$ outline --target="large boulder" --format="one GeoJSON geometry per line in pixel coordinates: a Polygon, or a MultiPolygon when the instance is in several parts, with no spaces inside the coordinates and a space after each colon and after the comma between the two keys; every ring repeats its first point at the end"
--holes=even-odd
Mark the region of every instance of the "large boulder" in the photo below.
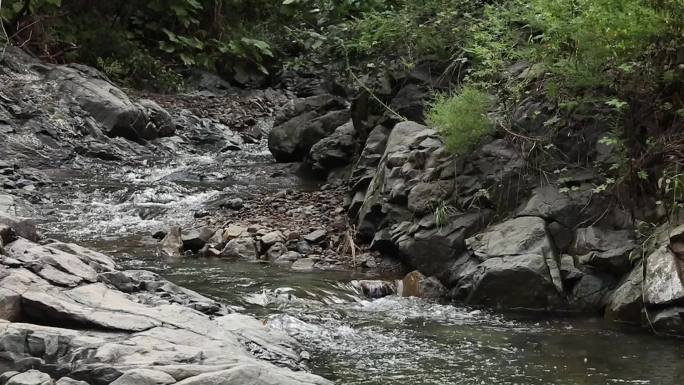
{"type": "Polygon", "coordinates": [[[314,144],[333,133],[336,128],[341,126],[350,119],[350,114],[348,110],[338,110],[329,112],[324,115],[320,116],[314,111],[309,111],[295,117],[272,129],[268,138],[268,146],[270,151],[278,162],[292,162],[304,160],[314,144]]]}
{"type": "Polygon", "coordinates": [[[663,306],[679,304],[684,304],[684,286],[678,272],[678,267],[674,256],[670,251],[667,246],[662,246],[647,257],[646,262],[646,271],[644,281],[644,299],[647,306],[653,305],[658,306],[663,306]]]}
{"type": "Polygon", "coordinates": [[[468,239],[467,244],[473,251],[475,257],[482,261],[470,278],[472,288],[467,296],[467,302],[473,304],[483,304],[500,307],[513,308],[544,309],[558,303],[559,295],[564,291],[558,261],[553,244],[546,230],[546,224],[543,219],[536,217],[518,217],[491,227],[486,231],[468,239]]]}
{"type": "Polygon", "coordinates": [[[590,265],[601,270],[615,274],[617,276],[621,276],[629,271],[631,267],[629,259],[629,254],[636,246],[632,232],[625,230],[609,230],[594,226],[576,229],[575,240],[571,248],[572,252],[580,257],[578,258],[581,264],[590,265]]]}
{"type": "MultiPolygon", "coordinates": [[[[132,141],[150,140],[159,137],[160,132],[168,135],[170,130],[167,124],[158,119],[160,126],[156,126],[150,119],[145,107],[131,101],[125,93],[105,79],[102,75],[92,70],[87,73],[76,68],[64,66],[59,66],[53,68],[47,75],[47,79],[57,81],[64,97],[72,99],[99,122],[105,134],[111,137],[123,137],[132,141]]],[[[155,116],[161,116],[158,112],[161,108],[155,108],[155,116]]]]}
{"type": "Polygon", "coordinates": [[[258,255],[256,245],[254,241],[251,237],[239,237],[229,241],[219,255],[222,257],[231,258],[239,258],[249,260],[258,260],[258,255]]]}
{"type": "Polygon", "coordinates": [[[353,123],[349,122],[337,128],[330,136],[322,139],[312,146],[307,159],[311,167],[314,172],[325,172],[351,163],[358,150],[358,144],[356,140],[353,123]]]}
{"type": "Polygon", "coordinates": [[[13,376],[7,381],[6,385],[53,385],[54,383],[52,379],[48,374],[33,369],[13,376]]]}
{"type": "Polygon", "coordinates": [[[543,255],[534,254],[521,255],[489,258],[479,265],[476,272],[472,278],[472,289],[465,301],[470,304],[485,305],[509,309],[521,309],[544,310],[558,303],[558,293],[549,273],[549,268],[543,255]]]}
{"type": "Polygon", "coordinates": [[[605,309],[604,317],[608,320],[613,322],[639,325],[641,322],[641,313],[643,306],[642,283],[643,285],[643,265],[639,264],[633,268],[632,272],[628,275],[610,295],[607,300],[607,305],[605,309]]]}

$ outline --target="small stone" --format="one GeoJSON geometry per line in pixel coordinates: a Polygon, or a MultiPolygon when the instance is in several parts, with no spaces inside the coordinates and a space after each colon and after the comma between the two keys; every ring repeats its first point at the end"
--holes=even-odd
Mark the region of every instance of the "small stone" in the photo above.
{"type": "Polygon", "coordinates": [[[275,258],[274,263],[279,264],[289,264],[296,261],[301,258],[301,254],[298,253],[294,251],[289,251],[279,256],[276,260],[275,258]]]}
{"type": "Polygon", "coordinates": [[[313,251],[312,248],[308,242],[304,240],[302,240],[296,243],[296,251],[302,254],[303,255],[309,255],[313,251]]]}
{"type": "Polygon", "coordinates": [[[325,230],[316,230],[304,236],[303,238],[307,241],[311,243],[318,243],[325,239],[325,238],[327,234],[325,230]]]}
{"type": "Polygon", "coordinates": [[[262,244],[267,248],[277,243],[285,241],[285,237],[282,232],[278,231],[272,231],[262,236],[261,239],[262,244]]]}
{"type": "Polygon", "coordinates": [[[249,229],[245,229],[244,227],[236,225],[231,225],[223,231],[223,241],[226,242],[236,238],[245,236],[249,229]]]}
{"type": "Polygon", "coordinates": [[[235,198],[227,200],[220,205],[222,208],[226,208],[234,210],[239,210],[243,208],[244,207],[244,203],[243,199],[239,198],[235,198]]]}
{"type": "Polygon", "coordinates": [[[288,251],[285,245],[281,242],[276,242],[269,248],[266,254],[267,258],[268,259],[272,261],[276,260],[277,259],[284,254],[288,252],[288,251]]]}
{"type": "Polygon", "coordinates": [[[301,236],[299,232],[295,231],[289,231],[286,236],[286,237],[288,241],[292,241],[299,240],[301,236]]]}
{"type": "Polygon", "coordinates": [[[313,258],[303,258],[296,261],[292,264],[291,269],[297,271],[312,271],[316,262],[313,258]]]}
{"type": "Polygon", "coordinates": [[[18,374],[13,376],[7,381],[6,385],[53,385],[54,383],[50,376],[46,374],[36,370],[31,369],[23,373],[18,374]]]}
{"type": "Polygon", "coordinates": [[[250,260],[257,260],[258,256],[256,248],[254,241],[251,237],[239,237],[241,238],[236,238],[228,242],[225,247],[220,254],[221,257],[236,258],[240,258],[250,260]]]}

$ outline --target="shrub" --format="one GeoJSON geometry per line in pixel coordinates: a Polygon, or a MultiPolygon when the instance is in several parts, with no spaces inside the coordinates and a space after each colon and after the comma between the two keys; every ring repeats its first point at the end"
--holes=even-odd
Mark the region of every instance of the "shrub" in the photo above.
{"type": "Polygon", "coordinates": [[[438,95],[436,99],[432,104],[428,113],[428,122],[437,128],[444,138],[447,148],[454,153],[463,154],[471,150],[483,137],[494,133],[494,124],[488,116],[494,102],[493,97],[477,88],[466,86],[460,93],[454,96],[438,95]]]}

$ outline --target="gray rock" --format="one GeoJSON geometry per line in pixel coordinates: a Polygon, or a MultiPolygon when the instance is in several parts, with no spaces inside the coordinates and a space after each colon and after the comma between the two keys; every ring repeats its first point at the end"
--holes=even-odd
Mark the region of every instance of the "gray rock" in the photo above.
{"type": "Polygon", "coordinates": [[[532,197],[519,208],[518,215],[523,216],[536,216],[541,217],[549,221],[555,221],[567,228],[573,228],[582,223],[592,223],[601,216],[604,210],[602,202],[600,198],[593,194],[589,186],[583,187],[576,191],[561,192],[556,186],[545,186],[537,188],[533,191],[532,197]]]}
{"type": "Polygon", "coordinates": [[[175,383],[177,381],[171,376],[164,372],[146,369],[135,369],[126,372],[120,377],[118,379],[111,383],[111,385],[166,385],[175,383]]]}
{"type": "Polygon", "coordinates": [[[275,368],[265,371],[257,366],[244,365],[240,367],[227,370],[204,374],[178,382],[177,385],[233,385],[256,384],[301,385],[329,385],[331,383],[318,377],[304,373],[294,375],[290,372],[279,368],[275,368]]]}
{"type": "Polygon", "coordinates": [[[586,264],[619,276],[624,274],[630,270],[629,254],[636,246],[631,232],[625,230],[619,231],[607,230],[593,226],[591,227],[577,229],[574,243],[570,249],[576,255],[580,255],[579,262],[582,264],[586,264]]]}
{"type": "Polygon", "coordinates": [[[308,255],[312,253],[312,248],[309,243],[305,240],[301,240],[297,242],[296,247],[296,251],[303,255],[308,255]]]}
{"type": "Polygon", "coordinates": [[[620,283],[616,290],[612,292],[607,300],[607,304],[604,315],[605,319],[613,322],[639,325],[641,322],[641,313],[643,306],[642,286],[643,280],[643,266],[640,264],[633,268],[632,272],[620,283]]]}
{"type": "Polygon", "coordinates": [[[684,285],[679,276],[678,269],[675,258],[666,246],[662,246],[646,258],[646,271],[644,283],[644,298],[647,305],[658,305],[658,306],[684,303],[684,285]]]}
{"type": "Polygon", "coordinates": [[[281,242],[276,242],[269,248],[266,254],[268,260],[275,261],[277,260],[286,253],[288,253],[288,250],[286,246],[281,242]]]}
{"type": "Polygon", "coordinates": [[[148,99],[143,99],[137,102],[145,111],[150,120],[149,123],[152,124],[157,137],[167,137],[175,134],[176,127],[170,114],[155,102],[148,99]]]}
{"type": "Polygon", "coordinates": [[[288,251],[276,258],[274,261],[277,264],[289,264],[303,257],[302,256],[302,255],[297,252],[293,251],[288,251]]]}
{"type": "Polygon", "coordinates": [[[204,247],[214,234],[214,232],[211,228],[207,227],[203,227],[200,229],[194,229],[187,232],[182,232],[181,238],[184,250],[190,250],[194,252],[198,251],[204,247]]]}
{"type": "Polygon", "coordinates": [[[425,182],[419,183],[411,189],[407,197],[409,210],[417,215],[417,216],[429,213],[434,213],[435,208],[447,198],[453,191],[454,185],[454,181],[436,181],[427,183],[425,182]]]}
{"type": "Polygon", "coordinates": [[[510,309],[514,308],[533,309],[539,310],[548,308],[554,304],[558,303],[558,292],[549,274],[549,269],[543,256],[535,254],[522,255],[489,258],[478,266],[473,278],[472,289],[467,298],[466,302],[470,304],[486,305],[510,309]]]}
{"type": "Polygon", "coordinates": [[[679,335],[684,337],[684,307],[674,307],[652,312],[649,316],[652,325],[656,331],[663,333],[679,335]]]}
{"type": "Polygon", "coordinates": [[[324,230],[320,229],[312,232],[308,234],[303,236],[303,239],[311,243],[319,243],[324,240],[328,233],[324,230]]]}
{"type": "Polygon", "coordinates": [[[360,280],[358,281],[352,281],[352,285],[357,289],[361,290],[362,294],[367,297],[373,299],[380,298],[396,294],[398,289],[396,281],[374,280],[360,280]]]}
{"type": "Polygon", "coordinates": [[[55,279],[55,283],[63,285],[67,285],[78,283],[82,281],[89,282],[95,282],[97,279],[97,272],[90,266],[82,261],[78,256],[53,248],[38,245],[27,240],[21,238],[4,247],[8,256],[20,261],[26,265],[35,272],[47,279],[55,279]]]}
{"type": "Polygon", "coordinates": [[[318,172],[331,170],[349,164],[353,159],[358,150],[358,144],[355,138],[355,132],[353,122],[349,122],[335,129],[333,134],[320,140],[312,146],[307,159],[311,166],[312,170],[318,172]]]}
{"type": "MultiPolygon", "coordinates": [[[[209,299],[164,280],[156,274],[144,271],[107,271],[100,275],[108,284],[83,282],[71,289],[58,286],[23,267],[10,268],[0,265],[0,312],[9,309],[9,319],[40,320],[42,324],[63,326],[54,327],[0,320],[0,348],[6,361],[15,368],[35,368],[101,385],[112,383],[163,384],[176,382],[203,383],[209,373],[226,372],[245,373],[236,383],[253,382],[330,384],[325,379],[305,373],[291,371],[288,367],[300,370],[302,357],[297,350],[295,341],[282,332],[272,329],[254,318],[239,314],[225,314],[226,309],[209,299]],[[114,288],[119,286],[131,291],[126,295],[114,288]],[[269,362],[254,357],[266,357],[269,362]]],[[[37,250],[41,245],[22,244],[20,239],[9,245],[19,242],[22,249],[37,250]]],[[[61,259],[73,254],[54,251],[53,258],[61,259]]],[[[80,252],[82,258],[98,258],[96,253],[80,252]]],[[[35,257],[27,254],[22,263],[31,264],[35,257]]]]}
{"type": "Polygon", "coordinates": [[[38,241],[39,237],[33,220],[27,218],[17,217],[8,214],[0,211],[0,223],[8,226],[12,229],[17,236],[27,239],[34,242],[38,241]]]}
{"type": "Polygon", "coordinates": [[[53,385],[54,383],[49,375],[36,370],[29,370],[25,372],[14,376],[13,376],[7,381],[6,385],[53,385]]]}
{"type": "Polygon", "coordinates": [[[436,277],[426,277],[418,271],[409,272],[402,280],[398,292],[401,296],[408,297],[415,297],[429,299],[438,299],[443,297],[448,293],[446,288],[436,277]]]}
{"type": "Polygon", "coordinates": [[[71,378],[67,377],[61,377],[56,383],[56,385],[89,385],[87,382],[75,380],[71,378]]]}
{"type": "Polygon", "coordinates": [[[158,134],[153,125],[148,125],[149,120],[144,107],[134,103],[119,89],[101,77],[90,77],[77,69],[63,66],[55,67],[46,77],[58,82],[64,98],[71,98],[79,104],[81,108],[91,114],[101,125],[105,134],[111,137],[122,137],[133,141],[148,140],[156,138],[158,134]]]}
{"type": "Polygon", "coordinates": [[[303,258],[296,261],[291,265],[291,269],[297,271],[312,271],[314,270],[315,260],[311,258],[303,258]]]}
{"type": "Polygon", "coordinates": [[[521,217],[512,219],[489,228],[487,231],[468,239],[467,244],[474,251],[476,256],[483,260],[495,257],[510,256],[528,254],[544,255],[552,252],[553,247],[546,231],[546,225],[543,219],[536,217],[521,217]]]}
{"type": "Polygon", "coordinates": [[[281,231],[273,231],[266,234],[261,237],[261,242],[268,250],[268,248],[276,243],[281,242],[281,243],[286,241],[285,237],[281,231]]]}
{"type": "Polygon", "coordinates": [[[341,126],[350,119],[350,114],[348,110],[331,111],[322,116],[318,116],[318,113],[312,111],[306,112],[291,119],[284,123],[273,128],[270,133],[268,139],[268,146],[270,151],[278,162],[291,162],[303,160],[310,151],[313,145],[327,136],[333,133],[336,128],[341,126]]]}
{"type": "Polygon", "coordinates": [[[614,287],[616,283],[616,279],[610,274],[587,269],[582,275],[580,279],[576,282],[572,288],[571,295],[572,296],[571,303],[575,309],[587,312],[598,312],[604,308],[607,296],[614,287]]]}
{"type": "Polygon", "coordinates": [[[181,257],[183,250],[183,242],[180,227],[176,226],[172,226],[169,231],[161,242],[159,247],[160,251],[164,256],[169,257],[181,257]]]}
{"type": "Polygon", "coordinates": [[[250,260],[258,260],[258,255],[256,247],[254,240],[250,237],[239,237],[229,241],[221,252],[220,256],[230,258],[240,258],[250,260]]]}

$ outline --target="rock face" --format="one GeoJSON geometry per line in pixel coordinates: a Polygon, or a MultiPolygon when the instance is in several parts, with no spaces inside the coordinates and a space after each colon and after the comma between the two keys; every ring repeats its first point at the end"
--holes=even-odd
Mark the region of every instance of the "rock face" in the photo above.
{"type": "Polygon", "coordinates": [[[59,66],[53,69],[47,74],[47,78],[58,82],[64,97],[71,97],[86,111],[101,124],[106,135],[112,137],[123,137],[132,141],[149,140],[173,134],[175,128],[170,122],[170,116],[158,106],[146,102],[145,106],[134,103],[119,89],[107,81],[104,77],[90,68],[87,74],[78,68],[59,66]],[[153,114],[153,120],[148,113],[148,109],[153,114]]]}
{"type": "MultiPolygon", "coordinates": [[[[642,325],[643,310],[665,330],[684,334],[684,329],[678,332],[684,289],[681,281],[684,257],[684,229],[673,232],[669,242],[647,259],[644,265],[633,266],[632,260],[638,260],[641,245],[636,241],[631,216],[610,204],[611,196],[595,192],[596,176],[589,170],[569,167],[558,180],[541,182],[524,171],[528,165],[517,150],[504,140],[490,139],[468,154],[456,157],[446,152],[437,132],[416,122],[404,121],[388,126],[376,125],[370,133],[349,180],[349,215],[356,221],[359,240],[370,244],[370,248],[398,257],[409,270],[417,270],[405,278],[411,282],[423,282],[432,278],[445,287],[453,300],[472,305],[552,311],[557,310],[603,314],[609,321],[642,325]]],[[[398,109],[403,102],[407,107],[418,106],[419,90],[410,87],[396,97],[398,109]]],[[[354,115],[357,132],[363,120],[354,115]]],[[[407,113],[419,115],[419,109],[409,109],[407,113]]]]}
{"type": "MultiPolygon", "coordinates": [[[[91,385],[162,384],[180,383],[189,384],[329,384],[326,380],[300,371],[304,364],[293,340],[281,332],[270,329],[254,318],[239,314],[232,314],[221,304],[164,280],[154,273],[143,271],[119,271],[113,261],[106,256],[74,245],[57,243],[39,245],[21,237],[7,244],[0,269],[0,342],[2,367],[11,367],[21,361],[31,360],[34,371],[13,375],[7,384],[54,384],[48,373],[83,381],[91,385]],[[267,361],[257,357],[269,357],[267,361]]],[[[75,383],[61,379],[60,384],[75,383]]]]}
{"type": "Polygon", "coordinates": [[[278,162],[291,162],[303,160],[315,144],[322,139],[330,135],[339,127],[346,123],[351,118],[348,109],[343,109],[344,103],[337,97],[323,94],[314,96],[296,101],[289,112],[278,119],[275,126],[271,131],[268,138],[268,148],[278,162]]]}

